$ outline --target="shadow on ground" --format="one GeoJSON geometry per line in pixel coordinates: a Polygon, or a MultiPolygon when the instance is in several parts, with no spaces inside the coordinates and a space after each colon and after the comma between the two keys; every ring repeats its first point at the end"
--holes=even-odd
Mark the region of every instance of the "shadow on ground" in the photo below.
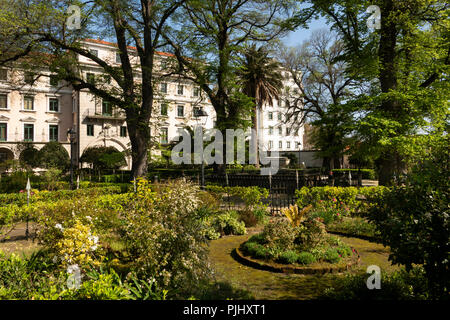
{"type": "MultiPolygon", "coordinates": [[[[256,299],[284,300],[295,299],[306,300],[313,299],[320,295],[325,289],[330,287],[335,279],[343,276],[343,274],[309,275],[285,274],[255,269],[241,264],[232,257],[232,251],[251,236],[256,230],[250,230],[249,235],[239,236],[226,236],[217,240],[211,241],[210,248],[210,258],[218,280],[227,281],[234,287],[238,289],[246,290],[256,299]]],[[[391,272],[397,268],[388,261],[389,249],[380,244],[373,243],[365,240],[354,238],[339,236],[342,240],[350,245],[358,251],[361,257],[361,262],[359,266],[354,268],[351,272],[365,271],[368,265],[377,265],[381,268],[382,272],[391,272]]]]}

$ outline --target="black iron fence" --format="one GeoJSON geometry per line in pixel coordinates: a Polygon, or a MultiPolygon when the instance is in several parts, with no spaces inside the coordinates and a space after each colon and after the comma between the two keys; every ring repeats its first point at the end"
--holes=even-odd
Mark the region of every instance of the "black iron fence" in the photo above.
{"type": "MultiPolygon", "coordinates": [[[[332,185],[330,186],[358,186],[358,179],[353,179],[349,174],[342,173],[329,176],[318,173],[316,174],[308,174],[297,172],[290,172],[271,176],[255,174],[224,174],[206,175],[205,182],[225,186],[234,187],[232,186],[250,187],[255,186],[265,188],[269,190],[269,198],[262,200],[270,209],[273,216],[281,213],[281,209],[294,205],[296,202],[295,190],[302,188],[304,186],[311,187],[332,185]]],[[[238,199],[225,196],[223,205],[229,209],[238,209],[241,205],[238,199]]]]}

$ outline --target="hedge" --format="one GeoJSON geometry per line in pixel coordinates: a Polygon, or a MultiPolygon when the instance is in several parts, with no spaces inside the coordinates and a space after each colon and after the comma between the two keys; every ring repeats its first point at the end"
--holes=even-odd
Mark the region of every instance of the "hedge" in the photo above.
{"type": "Polygon", "coordinates": [[[316,208],[328,202],[336,202],[341,203],[349,208],[350,215],[364,215],[367,210],[371,205],[372,202],[377,199],[390,190],[388,187],[381,186],[375,187],[363,187],[359,188],[355,187],[334,187],[327,186],[323,187],[303,187],[296,191],[297,205],[302,208],[311,204],[314,208],[316,208]]]}
{"type": "Polygon", "coordinates": [[[340,174],[348,175],[349,170],[350,171],[352,176],[352,179],[356,180],[360,171],[362,174],[362,179],[366,179],[375,180],[376,178],[376,173],[374,169],[359,169],[361,170],[355,169],[335,169],[331,171],[335,174],[333,175],[340,174]]]}
{"type": "MultiPolygon", "coordinates": [[[[30,199],[31,204],[32,203],[44,201],[43,202],[49,201],[53,202],[59,200],[67,200],[79,197],[83,197],[87,196],[92,197],[100,195],[115,194],[123,193],[120,186],[112,186],[101,187],[97,187],[74,190],[41,191],[33,190],[30,199]]],[[[27,204],[27,192],[8,194],[0,194],[0,207],[9,206],[7,205],[13,204],[20,207],[27,204]]]]}

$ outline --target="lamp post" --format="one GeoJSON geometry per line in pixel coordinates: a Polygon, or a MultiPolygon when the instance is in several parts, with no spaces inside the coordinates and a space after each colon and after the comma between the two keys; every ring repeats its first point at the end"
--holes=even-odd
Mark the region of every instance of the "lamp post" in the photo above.
{"type": "MultiPolygon", "coordinates": [[[[198,118],[202,118],[201,119],[197,119],[197,121],[201,120],[201,125],[202,131],[203,133],[203,129],[205,125],[206,126],[208,115],[203,109],[196,109],[194,113],[194,117],[198,118]]],[[[203,140],[202,143],[201,162],[201,188],[204,189],[205,183],[205,172],[204,174],[205,168],[204,162],[203,147],[203,140]]]]}
{"type": "Polygon", "coordinates": [[[70,168],[70,182],[71,190],[75,189],[74,188],[74,162],[75,158],[74,155],[75,151],[76,131],[72,128],[70,129],[69,129],[67,133],[69,137],[71,147],[71,151],[70,168]]]}

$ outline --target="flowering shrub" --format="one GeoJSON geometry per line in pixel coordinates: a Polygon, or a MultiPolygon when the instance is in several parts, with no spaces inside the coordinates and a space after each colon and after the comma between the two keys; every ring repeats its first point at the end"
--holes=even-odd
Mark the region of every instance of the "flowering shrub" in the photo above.
{"type": "Polygon", "coordinates": [[[98,236],[92,233],[90,226],[82,223],[81,221],[77,219],[72,227],[65,229],[59,224],[54,227],[62,231],[62,238],[55,244],[57,257],[61,260],[61,265],[64,267],[75,264],[79,265],[82,269],[90,264],[98,265],[99,263],[94,256],[94,254],[98,247],[98,236]]]}
{"type": "Polygon", "coordinates": [[[147,180],[139,180],[137,186],[137,193],[131,197],[127,209],[121,212],[122,224],[120,232],[126,244],[126,248],[136,271],[140,274],[154,276],[159,285],[173,289],[173,292],[191,290],[205,277],[209,274],[209,267],[207,263],[207,241],[204,230],[206,227],[196,212],[200,204],[197,194],[199,190],[197,186],[180,180],[171,182],[166,185],[156,185],[152,190],[147,180]]]}

